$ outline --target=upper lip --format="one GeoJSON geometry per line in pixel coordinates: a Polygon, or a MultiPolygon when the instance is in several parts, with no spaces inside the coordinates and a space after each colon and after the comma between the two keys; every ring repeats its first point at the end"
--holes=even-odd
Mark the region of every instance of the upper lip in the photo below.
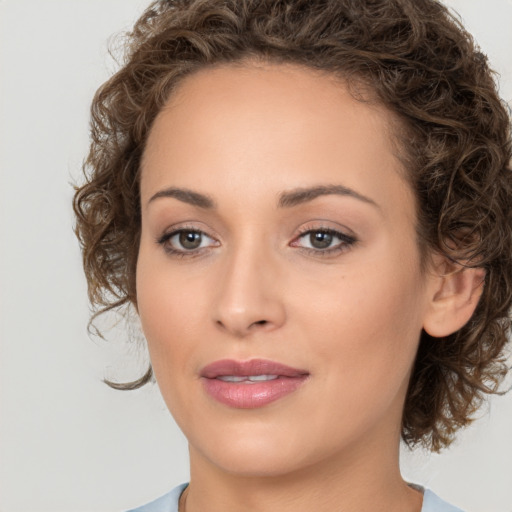
{"type": "Polygon", "coordinates": [[[212,379],[222,376],[240,376],[263,375],[275,375],[287,377],[302,377],[310,374],[309,372],[303,369],[294,368],[275,361],[260,359],[253,359],[246,361],[241,361],[226,359],[216,361],[204,367],[200,372],[201,377],[212,379]]]}

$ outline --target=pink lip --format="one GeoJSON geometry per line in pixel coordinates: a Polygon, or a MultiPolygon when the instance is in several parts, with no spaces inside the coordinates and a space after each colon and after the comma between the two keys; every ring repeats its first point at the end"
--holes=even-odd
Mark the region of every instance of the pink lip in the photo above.
{"type": "Polygon", "coordinates": [[[203,368],[200,374],[203,382],[204,388],[209,395],[220,403],[236,408],[250,409],[264,406],[281,398],[295,391],[310,375],[307,371],[295,368],[272,361],[260,359],[253,359],[248,361],[222,360],[210,364],[203,368]],[[275,375],[279,377],[272,380],[252,382],[248,381],[238,382],[227,382],[218,378],[225,376],[247,377],[253,375],[275,375]]]}

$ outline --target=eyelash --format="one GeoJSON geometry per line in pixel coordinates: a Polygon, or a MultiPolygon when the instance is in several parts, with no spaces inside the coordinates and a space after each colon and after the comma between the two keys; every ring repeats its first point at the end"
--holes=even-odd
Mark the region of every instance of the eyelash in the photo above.
{"type": "MultiPolygon", "coordinates": [[[[298,236],[289,244],[293,247],[297,247],[303,251],[318,256],[330,256],[344,252],[350,249],[357,241],[355,237],[330,228],[317,227],[319,228],[304,228],[300,231],[298,236]],[[314,233],[320,233],[325,235],[329,235],[340,240],[335,246],[322,249],[307,247],[302,247],[296,244],[298,241],[314,233]]],[[[162,246],[166,253],[174,257],[183,258],[187,257],[191,258],[199,256],[209,247],[217,245],[213,244],[206,247],[199,247],[195,249],[177,249],[171,246],[169,242],[172,238],[183,233],[200,235],[215,240],[203,231],[193,227],[188,227],[184,226],[164,234],[156,240],[158,244],[162,246]]]]}
{"type": "Polygon", "coordinates": [[[196,249],[189,250],[185,249],[177,249],[171,246],[169,242],[173,237],[182,233],[193,234],[207,237],[213,240],[215,240],[204,232],[194,227],[188,227],[184,226],[167,233],[165,233],[157,239],[157,243],[162,246],[166,253],[174,257],[183,258],[187,257],[190,258],[196,257],[201,255],[207,247],[200,247],[196,249]]]}
{"type": "Polygon", "coordinates": [[[325,235],[329,235],[340,240],[337,244],[332,247],[329,247],[325,249],[312,248],[308,247],[301,247],[301,250],[320,257],[337,255],[348,250],[358,241],[355,237],[330,228],[317,227],[319,228],[305,228],[301,229],[299,234],[291,244],[294,248],[296,241],[303,239],[308,235],[310,236],[314,233],[320,233],[325,235]]]}

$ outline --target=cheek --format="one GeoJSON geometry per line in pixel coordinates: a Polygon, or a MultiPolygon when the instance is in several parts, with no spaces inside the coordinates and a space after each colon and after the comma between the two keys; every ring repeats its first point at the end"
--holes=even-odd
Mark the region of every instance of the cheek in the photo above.
{"type": "Polygon", "coordinates": [[[311,299],[307,303],[313,305],[295,316],[302,318],[303,330],[307,332],[306,339],[315,340],[315,351],[320,364],[327,364],[332,371],[325,373],[331,387],[346,396],[347,403],[353,401],[353,407],[358,407],[358,403],[389,403],[407,379],[415,357],[422,324],[421,277],[414,264],[393,265],[394,257],[387,260],[382,258],[373,265],[362,263],[360,268],[351,267],[351,272],[330,281],[330,285],[320,290],[317,283],[302,292],[311,299]]]}
{"type": "Polygon", "coordinates": [[[161,262],[162,256],[156,256],[141,244],[137,268],[137,296],[138,310],[142,326],[147,342],[153,368],[159,383],[163,384],[165,388],[169,389],[165,382],[178,374],[171,368],[189,364],[190,359],[189,354],[194,347],[184,341],[191,338],[195,339],[198,335],[199,322],[204,313],[200,303],[204,298],[192,281],[183,281],[178,273],[170,271],[170,267],[165,261],[161,262]]]}

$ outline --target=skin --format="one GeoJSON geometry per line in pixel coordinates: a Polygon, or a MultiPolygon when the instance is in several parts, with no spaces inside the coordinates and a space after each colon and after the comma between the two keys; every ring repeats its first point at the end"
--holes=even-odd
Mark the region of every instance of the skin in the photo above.
{"type": "Polygon", "coordinates": [[[299,66],[248,63],[242,66],[227,65],[199,72],[185,79],[154,122],[144,155],[141,178],[142,231],[137,270],[137,305],[157,381],[167,405],[190,443],[191,477],[186,506],[187,512],[338,510],[362,511],[385,510],[420,512],[422,495],[406,485],[400,475],[398,458],[401,414],[410,374],[422,327],[442,333],[453,328],[454,318],[446,309],[460,307],[459,325],[476,304],[474,278],[462,273],[456,282],[421,270],[415,228],[415,201],[391,140],[391,114],[377,106],[354,100],[341,82],[299,66]],[[220,359],[248,360],[254,358],[268,359],[309,371],[309,378],[296,392],[258,409],[235,409],[219,403],[205,393],[199,375],[204,366],[220,359]],[[352,190],[354,194],[327,193],[292,206],[278,206],[281,194],[299,189],[333,185],[352,190]],[[313,248],[308,231],[323,229],[337,230],[350,238],[333,238],[330,252],[313,248]],[[176,235],[162,244],[162,236],[180,229],[202,231],[201,248],[186,250],[176,235]],[[207,196],[216,204],[212,209],[190,203],[190,196],[161,193],[173,186],[207,196]]]}

